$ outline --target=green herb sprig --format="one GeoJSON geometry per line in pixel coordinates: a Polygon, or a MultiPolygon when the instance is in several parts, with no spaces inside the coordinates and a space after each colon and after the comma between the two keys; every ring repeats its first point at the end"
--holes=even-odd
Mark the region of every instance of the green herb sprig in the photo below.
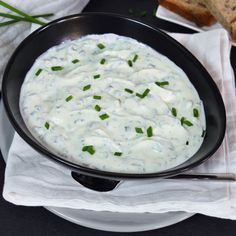
{"type": "Polygon", "coordinates": [[[46,23],[39,20],[36,18],[43,17],[47,17],[52,16],[55,14],[51,13],[36,15],[30,15],[18,9],[3,1],[0,1],[0,6],[1,6],[11,11],[11,12],[17,14],[15,15],[8,13],[0,13],[0,16],[8,19],[12,19],[9,21],[5,21],[0,23],[0,26],[5,26],[22,21],[27,22],[35,23],[36,24],[43,25],[46,23]]]}

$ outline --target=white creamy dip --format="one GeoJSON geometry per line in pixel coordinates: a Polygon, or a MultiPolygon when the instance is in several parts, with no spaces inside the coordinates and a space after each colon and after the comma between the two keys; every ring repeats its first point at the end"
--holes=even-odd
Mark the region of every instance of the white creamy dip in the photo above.
{"type": "Polygon", "coordinates": [[[127,173],[150,173],[165,170],[183,163],[197,152],[202,143],[205,126],[204,109],[197,93],[184,72],[171,61],[148,46],[138,42],[133,39],[113,34],[105,34],[103,35],[89,35],[73,41],[67,41],[57,46],[51,48],[40,56],[35,62],[27,74],[21,89],[20,100],[21,113],[28,128],[34,136],[38,140],[51,151],[72,162],[100,170],[127,173]]]}

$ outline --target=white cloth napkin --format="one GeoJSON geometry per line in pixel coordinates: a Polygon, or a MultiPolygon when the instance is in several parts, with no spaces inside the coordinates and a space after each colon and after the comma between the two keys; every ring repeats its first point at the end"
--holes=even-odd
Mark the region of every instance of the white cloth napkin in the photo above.
{"type": "MultiPolygon", "coordinates": [[[[51,1],[47,0],[26,0],[22,1],[16,0],[7,0],[7,3],[20,9],[28,13],[33,15],[37,14],[54,13],[54,16],[47,19],[53,20],[62,17],[66,15],[80,13],[90,0],[55,0],[51,1]]],[[[0,50],[1,54],[0,67],[0,84],[1,84],[3,72],[7,62],[15,49],[19,44],[30,32],[31,28],[31,24],[25,22],[23,23],[18,23],[10,25],[11,26],[0,27],[0,50]]],[[[7,9],[0,6],[0,12],[7,12],[7,9]]],[[[0,17],[0,23],[8,20],[0,17]]]]}
{"type": "MultiPolygon", "coordinates": [[[[124,181],[114,190],[110,192],[96,192],[88,189],[82,186],[71,178],[69,170],[50,161],[36,152],[28,145],[16,134],[15,135],[10,149],[6,168],[3,195],[6,200],[18,205],[35,206],[51,206],[102,211],[127,212],[146,212],[159,213],[177,211],[196,212],[212,216],[232,219],[236,219],[236,183],[215,182],[186,180],[159,180],[155,179],[135,181],[124,181]]],[[[191,35],[179,34],[173,34],[171,35],[183,44],[198,58],[207,69],[217,84],[222,94],[227,112],[227,132],[223,143],[219,149],[212,158],[191,172],[211,173],[216,172],[220,173],[229,172],[236,173],[236,134],[235,130],[236,118],[236,103],[234,78],[230,64],[229,56],[231,47],[228,35],[225,30],[220,29],[204,33],[199,33],[191,35]]]]}

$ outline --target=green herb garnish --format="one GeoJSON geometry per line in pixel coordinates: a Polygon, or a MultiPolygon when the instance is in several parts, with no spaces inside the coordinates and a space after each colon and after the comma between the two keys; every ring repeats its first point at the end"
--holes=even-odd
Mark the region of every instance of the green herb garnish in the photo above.
{"type": "Polygon", "coordinates": [[[61,66],[55,66],[51,67],[51,70],[54,71],[59,71],[63,70],[63,67],[61,66]]]}
{"type": "Polygon", "coordinates": [[[134,66],[133,65],[132,61],[130,60],[127,61],[127,62],[130,67],[134,66]]]}
{"type": "Polygon", "coordinates": [[[105,113],[99,116],[101,120],[105,120],[105,119],[109,118],[109,115],[105,113]]]}
{"type": "Polygon", "coordinates": [[[44,125],[46,129],[49,129],[50,128],[50,124],[47,122],[46,121],[44,125]]]}
{"type": "Polygon", "coordinates": [[[152,137],[153,135],[153,131],[151,125],[147,130],[147,137],[152,137]]]}
{"type": "Polygon", "coordinates": [[[136,54],[133,59],[133,60],[131,61],[136,62],[138,58],[138,55],[136,54]]]}
{"type": "Polygon", "coordinates": [[[74,98],[72,97],[74,96],[70,95],[64,100],[67,102],[68,102],[74,98]]]}
{"type": "Polygon", "coordinates": [[[163,86],[169,85],[169,82],[167,81],[160,82],[156,81],[155,84],[162,87],[163,86]]]}
{"type": "MultiPolygon", "coordinates": [[[[28,21],[29,22],[35,23],[40,25],[44,25],[45,23],[39,20],[16,8],[2,1],[0,1],[0,6],[4,7],[17,14],[18,16],[19,17],[15,16],[18,18],[18,20],[28,21]],[[20,17],[21,16],[23,17],[20,17]]],[[[10,18],[9,15],[8,18],[10,18]]],[[[17,20],[16,17],[15,20],[17,20]]],[[[7,14],[10,15],[12,14],[7,14]]],[[[14,15],[12,15],[13,16],[14,18],[14,15]]]]}
{"type": "Polygon", "coordinates": [[[147,11],[141,11],[140,13],[140,17],[145,17],[147,15],[147,11]]]}
{"type": "MultiPolygon", "coordinates": [[[[5,21],[0,23],[0,28],[1,26],[5,26],[15,23],[22,21],[29,22],[30,22],[32,21],[23,17],[14,15],[7,13],[2,13],[1,11],[0,16],[2,17],[9,18],[7,19],[11,19],[13,20],[5,21]]],[[[34,18],[39,18],[43,17],[43,18],[55,15],[52,13],[45,13],[47,14],[33,15],[29,15],[34,18]]]]}
{"type": "Polygon", "coordinates": [[[100,60],[100,64],[103,64],[101,65],[105,64],[106,60],[107,59],[103,58],[100,60]]]}
{"type": "Polygon", "coordinates": [[[122,152],[116,152],[115,151],[114,156],[121,156],[122,154],[122,152]]]}
{"type": "Polygon", "coordinates": [[[149,94],[150,90],[151,89],[146,89],[143,93],[143,94],[136,93],[136,97],[137,96],[142,99],[144,98],[149,94]]]}
{"type": "Polygon", "coordinates": [[[182,117],[181,120],[181,125],[185,124],[185,125],[189,126],[193,126],[193,124],[184,117],[182,117]]]}
{"type": "Polygon", "coordinates": [[[98,43],[100,44],[97,44],[97,47],[100,49],[104,49],[105,47],[102,43],[98,43]]]}
{"type": "Polygon", "coordinates": [[[198,109],[194,108],[193,111],[193,116],[197,118],[199,117],[199,113],[198,109]]]}
{"type": "Polygon", "coordinates": [[[178,116],[177,115],[177,111],[176,108],[172,107],[171,112],[174,117],[178,116]]]}
{"type": "Polygon", "coordinates": [[[143,94],[143,96],[142,94],[143,98],[147,96],[150,91],[150,89],[146,89],[143,94]]]}
{"type": "Polygon", "coordinates": [[[71,63],[75,64],[79,62],[79,60],[77,59],[75,59],[71,61],[73,62],[71,63]]]}
{"type": "Polygon", "coordinates": [[[136,96],[142,99],[143,99],[143,95],[138,93],[136,93],[136,96]]]}
{"type": "Polygon", "coordinates": [[[40,70],[39,68],[35,74],[36,76],[40,76],[39,75],[42,71],[41,67],[40,70]]]}
{"type": "Polygon", "coordinates": [[[83,87],[83,91],[89,90],[91,87],[91,85],[89,84],[83,87]]]}
{"type": "Polygon", "coordinates": [[[101,100],[102,97],[97,95],[95,95],[94,94],[93,99],[100,100],[101,100]]]}
{"type": "Polygon", "coordinates": [[[84,146],[82,149],[83,152],[87,152],[91,154],[92,156],[95,152],[95,150],[93,146],[94,145],[87,145],[89,146],[84,146]]]}
{"type": "Polygon", "coordinates": [[[135,128],[136,133],[140,134],[144,132],[143,131],[142,128],[136,127],[135,128]]]}
{"type": "Polygon", "coordinates": [[[133,92],[133,90],[127,88],[123,89],[128,93],[132,94],[133,92]]]}
{"type": "Polygon", "coordinates": [[[100,78],[100,74],[97,74],[92,77],[95,79],[96,79],[100,78]]]}
{"type": "Polygon", "coordinates": [[[100,112],[101,111],[101,107],[99,105],[95,105],[95,107],[94,107],[96,111],[100,112]]]}

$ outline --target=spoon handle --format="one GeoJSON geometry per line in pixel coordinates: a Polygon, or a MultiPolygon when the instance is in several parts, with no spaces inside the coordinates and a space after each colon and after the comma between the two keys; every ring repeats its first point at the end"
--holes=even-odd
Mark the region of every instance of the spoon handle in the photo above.
{"type": "Polygon", "coordinates": [[[182,179],[199,180],[204,180],[221,181],[236,181],[236,175],[232,173],[212,173],[208,174],[203,173],[203,174],[198,173],[194,174],[181,174],[167,178],[170,179],[182,179]]]}

